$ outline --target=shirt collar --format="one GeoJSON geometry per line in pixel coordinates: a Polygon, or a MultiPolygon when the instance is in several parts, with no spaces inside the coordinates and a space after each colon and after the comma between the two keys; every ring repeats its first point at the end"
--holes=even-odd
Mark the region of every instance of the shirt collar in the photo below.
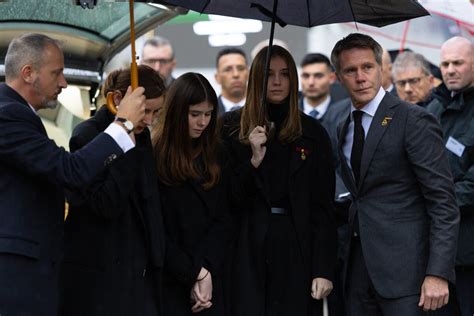
{"type": "Polygon", "coordinates": [[[309,114],[312,110],[316,110],[318,111],[318,115],[317,118],[320,118],[326,112],[331,101],[331,97],[328,95],[324,101],[318,105],[319,106],[314,107],[308,103],[305,97],[303,99],[303,110],[305,114],[309,114]]]}
{"type": "Polygon", "coordinates": [[[227,99],[223,96],[221,94],[220,98],[221,97],[222,104],[224,105],[226,112],[231,110],[232,108],[236,106],[240,106],[240,107],[244,106],[245,102],[245,98],[244,98],[237,103],[235,103],[227,99]]]}
{"type": "MultiPolygon", "coordinates": [[[[361,109],[360,110],[369,115],[372,117],[374,117],[379,105],[384,97],[386,92],[383,88],[384,87],[380,87],[378,92],[374,98],[361,109]]],[[[358,109],[356,109],[351,100],[351,113],[358,109]]],[[[352,120],[352,116],[351,114],[351,118],[352,120]]]]}
{"type": "Polygon", "coordinates": [[[28,105],[34,113],[38,116],[38,114],[34,107],[30,104],[28,102],[28,105]]]}

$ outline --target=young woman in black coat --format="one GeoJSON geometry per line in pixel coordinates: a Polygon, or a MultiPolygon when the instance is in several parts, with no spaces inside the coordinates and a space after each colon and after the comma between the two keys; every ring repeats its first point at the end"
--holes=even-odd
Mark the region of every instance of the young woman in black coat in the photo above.
{"type": "Polygon", "coordinates": [[[245,106],[240,110],[227,113],[224,119],[224,138],[231,160],[232,208],[239,226],[237,241],[233,252],[229,286],[232,316],[318,315],[321,311],[321,302],[332,290],[332,275],[336,260],[336,229],[332,214],[335,179],[330,140],[324,128],[316,121],[297,110],[298,82],[296,66],[289,52],[278,46],[273,46],[267,90],[267,106],[263,112],[265,124],[258,121],[267,48],[260,51],[252,62],[245,106]],[[271,121],[275,127],[273,140],[267,134],[271,121]]]}
{"type": "MultiPolygon", "coordinates": [[[[106,169],[81,191],[69,192],[68,199],[70,206],[65,225],[65,255],[61,271],[61,299],[60,314],[66,316],[79,315],[95,316],[130,315],[155,316],[159,314],[161,273],[164,257],[164,231],[150,133],[148,127],[154,119],[163,102],[165,89],[164,84],[158,73],[146,66],[138,66],[139,84],[145,88],[146,106],[144,120],[133,129],[136,146],[117,159],[111,157],[106,169]]],[[[75,128],[70,143],[70,149],[74,152],[89,142],[116,118],[103,105],[95,115],[75,128]]],[[[104,88],[104,97],[109,92],[113,92],[115,104],[119,105],[130,84],[130,69],[113,71],[107,78],[104,88]]]]}
{"type": "Polygon", "coordinates": [[[156,153],[164,222],[166,234],[166,251],[163,284],[163,302],[164,316],[192,315],[197,312],[201,315],[209,315],[224,316],[224,312],[222,275],[224,262],[232,233],[232,226],[228,212],[227,183],[223,165],[221,163],[217,124],[217,96],[209,83],[202,75],[195,73],[186,73],[174,81],[169,88],[164,106],[153,141],[156,153]]]}

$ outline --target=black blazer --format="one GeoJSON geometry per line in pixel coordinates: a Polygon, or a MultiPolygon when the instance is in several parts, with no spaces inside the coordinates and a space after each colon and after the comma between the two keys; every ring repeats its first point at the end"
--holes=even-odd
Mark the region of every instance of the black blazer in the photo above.
{"type": "MultiPolygon", "coordinates": [[[[145,129],[140,135],[136,135],[137,146],[112,163],[85,188],[68,193],[70,207],[65,226],[65,254],[61,277],[61,307],[63,315],[146,315],[141,309],[149,297],[140,293],[145,293],[144,277],[150,274],[157,286],[164,257],[164,233],[156,174],[149,131],[145,129]]],[[[74,131],[70,143],[71,150],[77,150],[86,144],[111,123],[115,117],[103,106],[95,116],[77,126],[74,131]]],[[[156,292],[155,305],[158,300],[158,287],[156,292]]]]}
{"type": "MultiPolygon", "coordinates": [[[[303,135],[290,144],[292,151],[289,163],[289,199],[292,215],[305,268],[303,272],[307,277],[309,285],[314,277],[320,277],[332,280],[336,261],[337,239],[333,205],[335,177],[330,140],[324,128],[314,119],[300,112],[303,131],[303,135]],[[303,148],[305,155],[300,154],[303,148]]],[[[268,187],[265,183],[265,175],[260,174],[260,169],[255,169],[250,162],[252,154],[250,146],[241,144],[238,140],[238,132],[233,130],[239,126],[241,111],[228,112],[224,118],[224,140],[229,152],[231,169],[232,211],[239,226],[237,240],[232,259],[232,292],[231,296],[234,300],[232,308],[235,315],[261,315],[265,301],[264,283],[265,267],[263,252],[266,233],[270,218],[270,204],[268,200],[268,187]]],[[[272,159],[268,155],[263,159],[272,159]]]]}
{"type": "MultiPolygon", "coordinates": [[[[360,173],[360,183],[356,185],[351,171],[342,150],[349,121],[349,116],[341,125],[339,131],[339,150],[343,180],[353,198],[349,213],[349,223],[352,230],[355,215],[359,218],[360,238],[368,273],[376,291],[384,298],[396,298],[419,294],[425,275],[434,275],[454,282],[454,264],[459,224],[459,211],[455,200],[453,183],[439,125],[434,117],[422,108],[402,101],[389,93],[386,93],[375,114],[365,140],[360,173]]],[[[349,259],[349,251],[344,256],[349,259]]]]}
{"type": "Polygon", "coordinates": [[[213,304],[211,308],[200,313],[204,315],[213,315],[220,316],[224,315],[223,278],[224,265],[234,230],[228,207],[228,181],[227,172],[223,170],[219,184],[209,190],[205,190],[196,181],[190,180],[176,186],[169,186],[161,183],[160,188],[166,237],[166,252],[163,282],[163,303],[164,315],[192,315],[189,299],[191,290],[202,266],[211,272],[213,283],[213,304]]]}
{"type": "Polygon", "coordinates": [[[102,133],[87,146],[73,154],[69,154],[49,139],[39,117],[18,93],[5,84],[0,84],[0,236],[0,308],[2,314],[15,315],[19,314],[56,315],[58,298],[58,268],[63,249],[64,188],[78,188],[84,186],[103,168],[106,161],[124,153],[109,135],[102,133]]]}

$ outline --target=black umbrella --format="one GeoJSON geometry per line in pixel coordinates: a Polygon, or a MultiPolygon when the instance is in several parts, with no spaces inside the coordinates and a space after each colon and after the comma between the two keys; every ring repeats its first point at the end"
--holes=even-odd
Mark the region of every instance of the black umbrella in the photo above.
{"type": "Polygon", "coordinates": [[[155,0],[155,2],[181,7],[202,13],[213,14],[261,20],[262,21],[272,21],[271,30],[265,70],[261,107],[261,122],[264,122],[264,110],[266,102],[266,92],[272,44],[273,43],[274,27],[276,22],[283,27],[288,24],[292,25],[308,27],[327,24],[346,22],[356,22],[379,27],[430,14],[415,0],[155,0]]]}

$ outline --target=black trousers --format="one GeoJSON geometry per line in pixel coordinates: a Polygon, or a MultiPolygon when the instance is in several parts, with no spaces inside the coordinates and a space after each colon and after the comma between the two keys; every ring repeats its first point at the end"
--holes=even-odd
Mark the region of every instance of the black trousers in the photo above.
{"type": "Polygon", "coordinates": [[[346,303],[346,311],[348,316],[409,316],[432,315],[432,314],[423,312],[421,308],[418,307],[419,295],[415,295],[396,299],[386,299],[380,296],[376,291],[370,279],[362,251],[360,240],[359,238],[353,238],[351,248],[351,252],[347,275],[345,299],[346,303]]]}
{"type": "Polygon", "coordinates": [[[267,232],[265,244],[265,259],[266,263],[265,288],[266,299],[265,306],[266,311],[264,316],[317,316],[322,315],[322,300],[318,301],[311,298],[311,276],[305,270],[300,249],[291,216],[272,214],[270,220],[269,228],[267,232]]]}

